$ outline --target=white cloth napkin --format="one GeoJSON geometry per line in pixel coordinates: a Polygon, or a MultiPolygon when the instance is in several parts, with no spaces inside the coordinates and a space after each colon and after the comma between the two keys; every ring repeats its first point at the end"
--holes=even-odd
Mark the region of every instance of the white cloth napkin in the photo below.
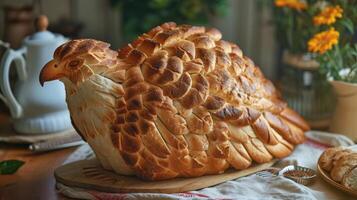
{"type": "MultiPolygon", "coordinates": [[[[228,199],[251,200],[324,200],[322,199],[331,200],[351,200],[355,198],[339,191],[323,181],[319,176],[313,185],[305,186],[301,185],[281,176],[272,176],[264,177],[254,174],[249,176],[243,177],[232,181],[228,181],[215,186],[195,191],[171,194],[149,193],[108,193],[70,187],[57,183],[57,188],[59,192],[66,196],[73,198],[95,200],[119,199],[123,200],[140,199],[146,200],[155,199],[177,199],[181,200],[192,199],[228,199]]],[[[297,160],[298,165],[310,168],[316,170],[316,163],[323,150],[332,146],[349,146],[355,144],[351,140],[344,136],[340,135],[316,131],[309,131],[306,135],[308,139],[304,144],[298,146],[291,155],[283,160],[297,160]]],[[[85,159],[94,156],[88,145],[83,145],[66,160],[65,163],[72,162],[78,160],[85,159]]]]}

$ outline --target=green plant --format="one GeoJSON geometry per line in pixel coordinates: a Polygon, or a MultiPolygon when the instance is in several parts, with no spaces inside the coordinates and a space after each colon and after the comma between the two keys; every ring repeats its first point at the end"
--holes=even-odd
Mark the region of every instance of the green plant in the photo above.
{"type": "MultiPolygon", "coordinates": [[[[357,83],[357,45],[354,39],[355,35],[355,27],[357,24],[357,0],[336,0],[331,2],[336,6],[340,6],[343,11],[343,13],[340,19],[333,23],[327,24],[322,27],[326,29],[330,27],[330,30],[324,32],[331,32],[331,29],[337,29],[333,32],[338,33],[337,41],[332,44],[334,45],[326,46],[327,43],[331,42],[331,38],[326,37],[321,39],[321,41],[318,41],[319,45],[320,51],[314,51],[313,57],[319,62],[320,66],[320,71],[330,80],[336,80],[354,83],[357,83]],[[325,48],[322,46],[325,45],[325,48]]],[[[310,52],[312,50],[309,48],[310,52]]],[[[316,37],[317,33],[314,37],[316,37]]]]}
{"type": "Polygon", "coordinates": [[[227,0],[147,0],[143,1],[133,0],[111,0],[112,5],[119,8],[121,10],[122,14],[123,29],[125,40],[131,40],[135,38],[139,35],[164,22],[173,21],[177,23],[182,23],[199,24],[203,25],[207,23],[210,15],[220,15],[226,13],[227,4],[227,0]]]}
{"type": "Polygon", "coordinates": [[[324,74],[330,79],[347,81],[348,82],[357,82],[356,73],[357,53],[355,28],[357,24],[357,0],[270,0],[270,4],[273,8],[274,20],[276,27],[276,34],[283,49],[287,49],[290,53],[301,54],[311,52],[311,56],[319,62],[321,71],[324,74]]]}
{"type": "Polygon", "coordinates": [[[332,24],[321,24],[317,25],[314,21],[314,18],[325,9],[330,6],[338,6],[342,8],[343,14],[341,18],[335,16],[336,23],[332,23],[334,26],[340,33],[343,40],[350,40],[352,36],[348,31],[351,32],[354,28],[353,23],[356,23],[357,19],[357,0],[269,0],[264,3],[271,6],[273,11],[273,19],[276,29],[276,36],[282,48],[288,50],[292,53],[305,54],[308,50],[308,43],[309,39],[319,32],[326,30],[332,24]]]}
{"type": "Polygon", "coordinates": [[[351,45],[353,44],[347,44],[341,47],[339,45],[335,46],[332,50],[328,51],[325,53],[317,56],[316,58],[320,65],[321,72],[325,74],[329,79],[342,81],[354,83],[357,83],[357,44],[351,45]]]}

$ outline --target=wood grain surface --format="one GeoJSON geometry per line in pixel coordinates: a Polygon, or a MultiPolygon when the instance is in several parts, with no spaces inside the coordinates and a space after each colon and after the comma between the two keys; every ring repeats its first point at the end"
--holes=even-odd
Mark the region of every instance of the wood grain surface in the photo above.
{"type": "MultiPolygon", "coordinates": [[[[21,160],[26,163],[14,174],[10,175],[0,175],[0,200],[20,200],[24,199],[29,200],[46,200],[67,199],[67,198],[57,193],[55,189],[55,180],[53,175],[55,168],[61,165],[64,160],[76,149],[76,147],[44,153],[34,153],[29,150],[27,144],[19,145],[21,144],[8,144],[0,142],[0,161],[14,159],[21,160]]],[[[0,112],[0,135],[9,131],[15,132],[14,131],[9,123],[11,122],[7,113],[0,112]]]]}
{"type": "Polygon", "coordinates": [[[0,200],[20,200],[24,199],[29,200],[47,200],[66,199],[55,191],[54,169],[62,164],[62,162],[75,150],[74,146],[73,148],[38,154],[33,153],[23,146],[17,146],[0,144],[0,160],[16,159],[25,161],[25,163],[15,174],[9,175],[0,175],[0,200]]]}
{"type": "Polygon", "coordinates": [[[258,165],[255,165],[247,169],[239,171],[233,170],[229,170],[222,174],[218,175],[210,175],[193,178],[177,178],[169,180],[159,181],[145,181],[133,176],[121,176],[102,168],[97,160],[82,160],[59,167],[55,171],[55,177],[57,181],[65,185],[75,187],[84,188],[107,192],[144,192],[167,193],[173,193],[196,190],[216,185],[223,182],[245,176],[267,168],[271,166],[275,163],[275,160],[270,162],[258,165]]]}

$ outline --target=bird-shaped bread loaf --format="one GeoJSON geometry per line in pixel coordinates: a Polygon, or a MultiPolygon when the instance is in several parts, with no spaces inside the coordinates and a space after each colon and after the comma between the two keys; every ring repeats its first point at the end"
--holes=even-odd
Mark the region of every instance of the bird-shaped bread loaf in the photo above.
{"type": "Polygon", "coordinates": [[[171,23],[166,23],[152,29],[118,51],[110,50],[109,44],[91,39],[81,39],[69,41],[56,49],[54,57],[42,70],[40,76],[41,85],[46,81],[60,79],[64,83],[67,95],[66,99],[74,127],[77,131],[89,144],[104,168],[125,175],[134,174],[139,177],[151,180],[160,180],[178,177],[190,177],[222,173],[230,167],[238,170],[248,168],[253,162],[262,163],[289,155],[292,151],[295,145],[304,142],[304,132],[310,128],[303,119],[286,105],[271,82],[265,78],[260,70],[250,59],[243,55],[241,49],[236,45],[221,39],[221,33],[216,29],[171,23]]]}

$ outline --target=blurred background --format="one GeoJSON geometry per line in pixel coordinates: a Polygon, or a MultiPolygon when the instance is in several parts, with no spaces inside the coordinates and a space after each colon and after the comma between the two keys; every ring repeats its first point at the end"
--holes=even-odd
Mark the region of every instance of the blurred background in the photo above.
{"type": "MultiPolygon", "coordinates": [[[[34,32],[34,20],[38,15],[43,14],[49,18],[49,30],[63,35],[69,38],[92,38],[105,41],[111,44],[113,49],[119,48],[124,44],[129,42],[139,35],[164,22],[171,21],[219,28],[223,35],[223,39],[233,42],[239,45],[245,55],[251,58],[261,69],[267,78],[271,79],[280,90],[290,106],[304,116],[314,128],[323,129],[328,128],[330,117],[335,107],[335,98],[330,85],[326,80],[326,76],[319,73],[319,66],[307,49],[307,40],[322,29],[313,24],[311,18],[321,12],[330,5],[341,4],[347,13],[352,6],[348,6],[348,2],[357,4],[355,0],[301,0],[209,0],[146,0],[142,1],[134,0],[48,0],[44,1],[36,0],[1,0],[0,5],[0,20],[0,37],[4,41],[9,43],[12,48],[19,48],[24,37],[34,32]]],[[[353,24],[348,18],[340,21],[353,33],[354,29],[353,24]]],[[[357,14],[355,9],[349,13],[357,14]]]]}
{"type": "MultiPolygon", "coordinates": [[[[128,0],[63,0],[59,1],[53,0],[40,1],[26,0],[1,0],[0,5],[2,8],[0,11],[0,18],[4,22],[0,24],[0,37],[6,41],[16,40],[12,38],[13,34],[7,33],[15,30],[26,32],[25,23],[31,30],[33,22],[24,22],[27,20],[31,20],[40,13],[47,15],[50,23],[50,30],[54,32],[58,32],[68,37],[77,38],[93,38],[105,41],[110,43],[114,49],[119,47],[132,39],[139,34],[163,22],[170,21],[174,21],[178,23],[200,24],[208,26],[216,27],[221,30],[224,39],[236,43],[241,47],[245,54],[252,58],[262,69],[269,78],[275,79],[277,70],[276,66],[276,53],[277,49],[273,31],[273,25],[271,22],[271,10],[267,7],[261,6],[258,0],[146,0],[142,1],[128,0]],[[18,21],[25,21],[16,23],[16,19],[9,19],[11,14],[18,15],[18,21]]],[[[18,42],[22,40],[17,38],[15,44],[14,48],[18,47],[18,42]]]]}

